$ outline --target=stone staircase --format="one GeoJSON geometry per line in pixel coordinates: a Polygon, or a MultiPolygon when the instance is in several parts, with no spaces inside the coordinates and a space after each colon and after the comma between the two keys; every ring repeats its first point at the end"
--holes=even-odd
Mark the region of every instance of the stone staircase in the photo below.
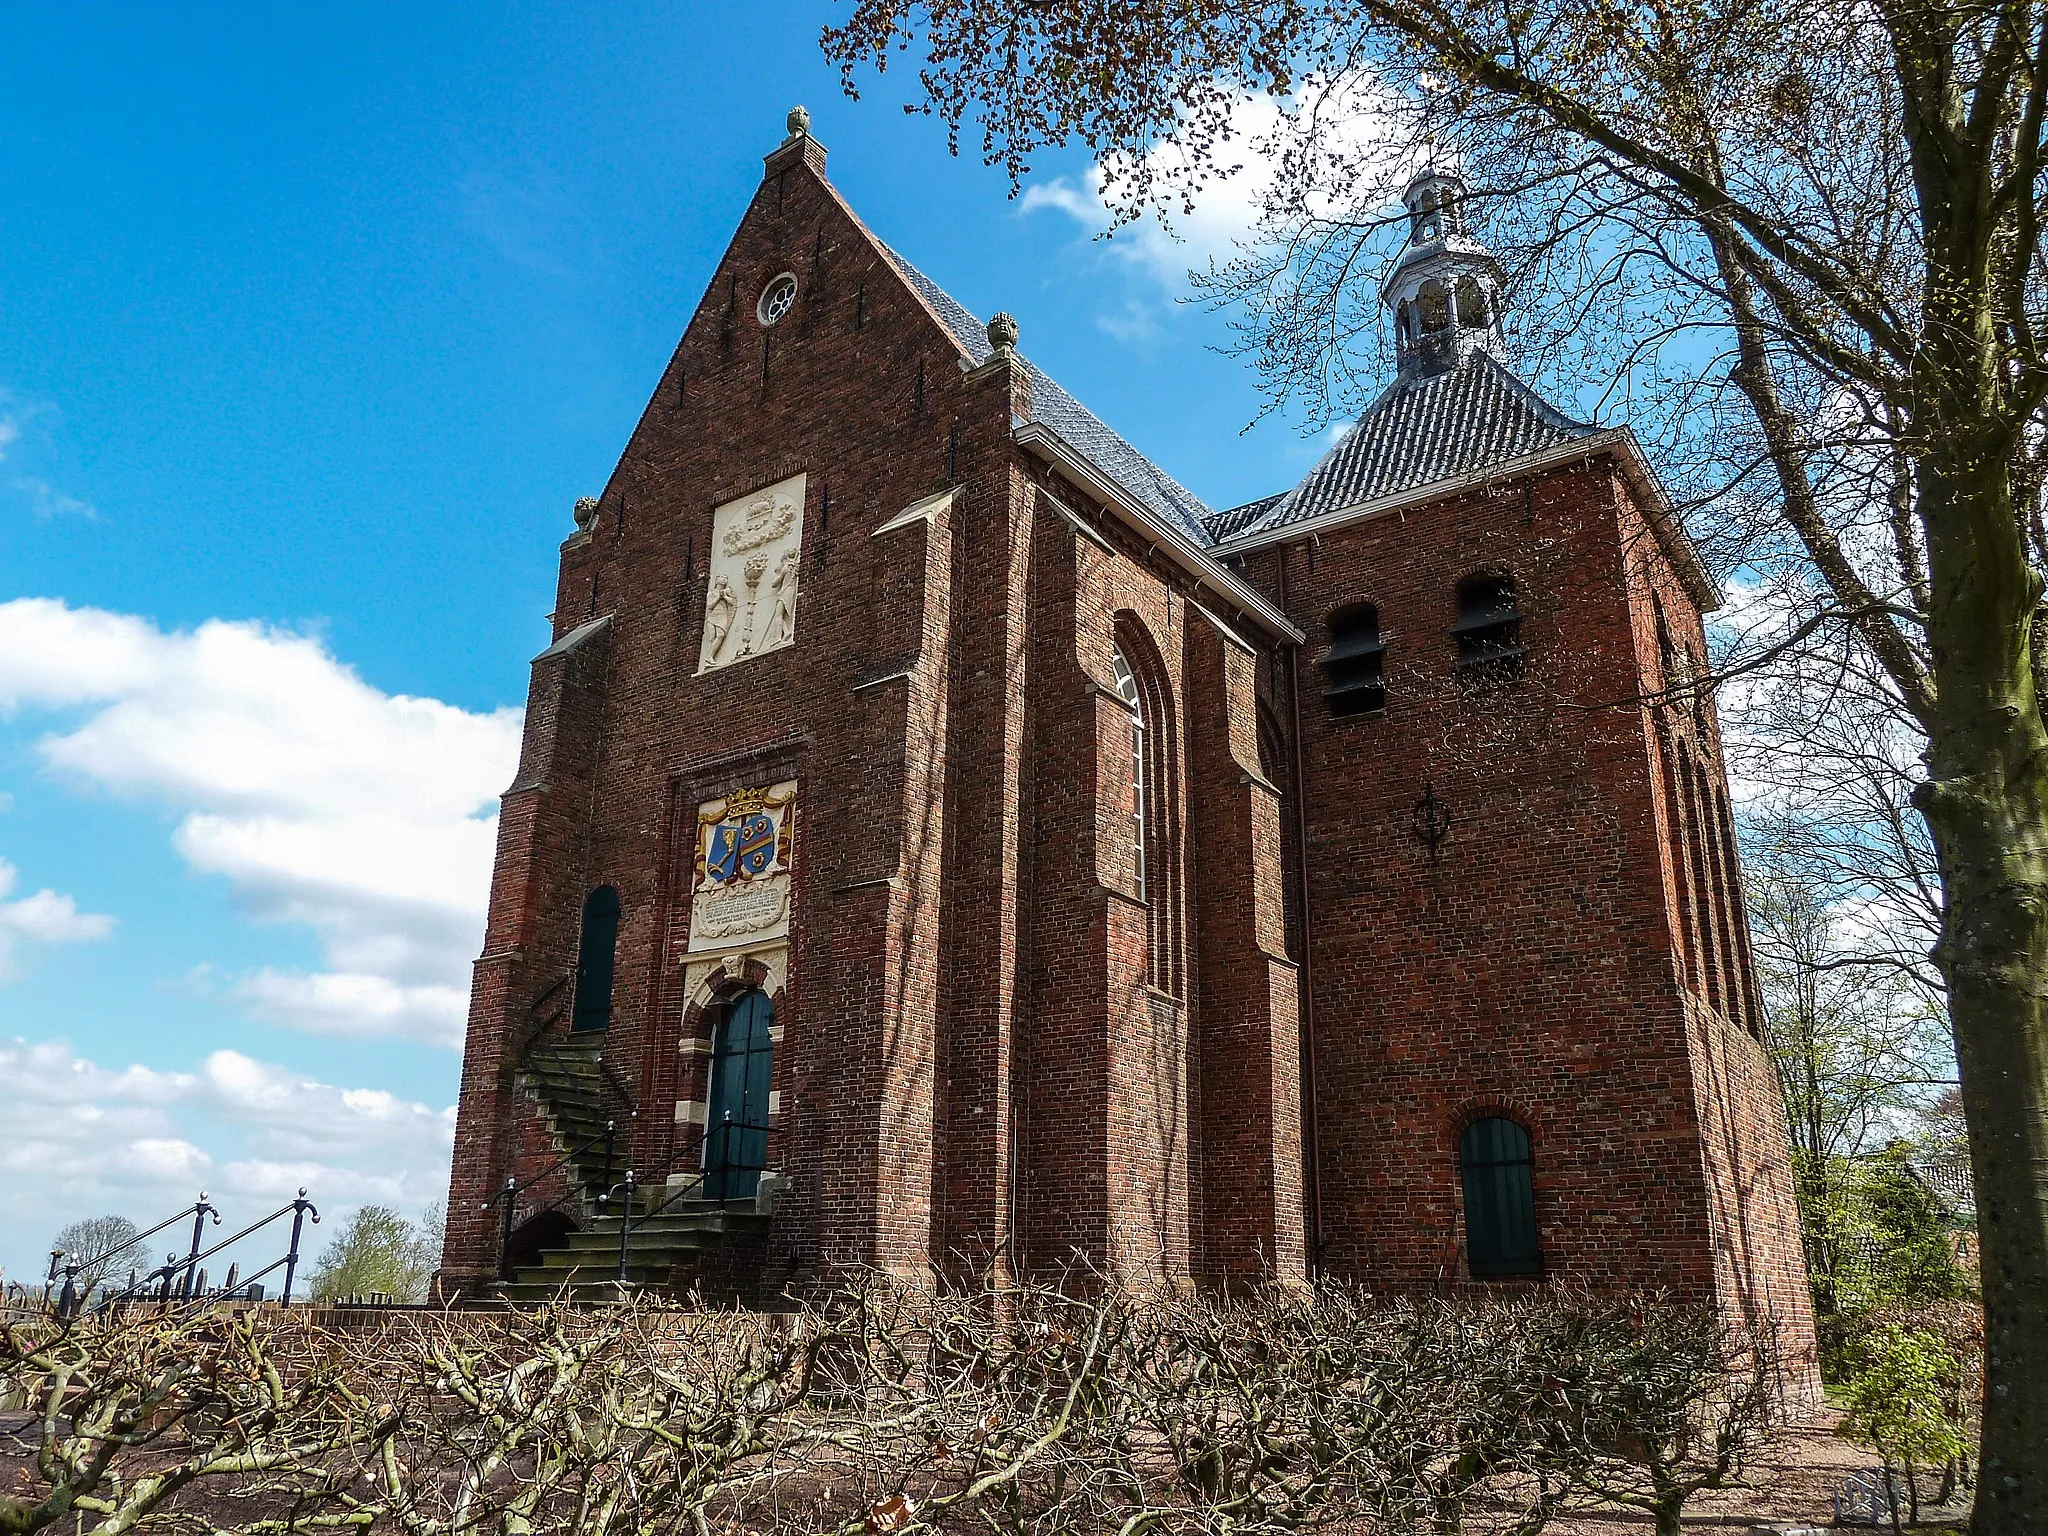
{"type": "Polygon", "coordinates": [[[632,1123],[606,1089],[601,1058],[606,1036],[602,1031],[563,1035],[531,1052],[517,1074],[520,1086],[534,1096],[561,1152],[570,1154],[575,1184],[587,1204],[592,1204],[622,1175],[631,1151],[632,1123]],[[616,1125],[616,1136],[609,1164],[602,1138],[608,1121],[616,1125]]]}
{"type": "MultiPolygon", "coordinates": [[[[693,1281],[705,1281],[708,1293],[745,1290],[730,1283],[725,1262],[742,1256],[733,1250],[759,1247],[744,1240],[764,1237],[771,1218],[757,1213],[755,1200],[724,1202],[685,1198],[654,1215],[636,1215],[630,1235],[626,1277],[628,1288],[666,1292],[693,1281]]],[[[511,1281],[498,1283],[495,1294],[513,1305],[534,1306],[561,1298],[581,1302],[617,1299],[621,1224],[617,1216],[600,1216],[543,1253],[541,1264],[517,1268],[511,1281]]],[[[638,1203],[644,1214],[664,1192],[658,1188],[642,1192],[638,1203]]]]}
{"type": "MultiPolygon", "coordinates": [[[[561,1299],[586,1302],[618,1299],[620,1220],[615,1208],[599,1201],[623,1177],[632,1155],[632,1123],[606,1086],[601,1058],[606,1035],[592,1031],[559,1036],[532,1051],[516,1074],[520,1086],[534,1098],[560,1152],[570,1156],[580,1229],[540,1250],[540,1263],[515,1268],[512,1280],[497,1282],[493,1293],[504,1302],[527,1307],[561,1299]],[[603,1137],[608,1119],[616,1127],[611,1157],[607,1160],[603,1137]]],[[[722,1299],[747,1295],[764,1251],[769,1218],[756,1198],[721,1202],[656,1184],[636,1190],[626,1276],[628,1288],[667,1291],[697,1283],[722,1299]]]]}

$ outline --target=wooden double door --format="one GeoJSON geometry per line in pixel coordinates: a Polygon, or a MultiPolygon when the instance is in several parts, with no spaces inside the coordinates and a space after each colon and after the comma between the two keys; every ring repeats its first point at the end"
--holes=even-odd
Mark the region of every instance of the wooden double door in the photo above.
{"type": "Polygon", "coordinates": [[[744,1199],[754,1196],[762,1169],[767,1166],[774,1010],[770,999],[760,988],[750,988],[721,1001],[714,1025],[708,1117],[705,1143],[706,1197],[712,1199],[744,1199]]]}

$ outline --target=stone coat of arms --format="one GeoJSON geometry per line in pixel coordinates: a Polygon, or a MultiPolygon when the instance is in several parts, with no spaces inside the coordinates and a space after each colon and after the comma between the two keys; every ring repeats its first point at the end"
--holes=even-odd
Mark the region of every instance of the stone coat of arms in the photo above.
{"type": "Polygon", "coordinates": [[[766,787],[745,789],[699,805],[694,858],[694,878],[690,944],[692,951],[737,942],[749,943],[787,935],[790,889],[790,847],[796,784],[791,781],[766,787]]]}

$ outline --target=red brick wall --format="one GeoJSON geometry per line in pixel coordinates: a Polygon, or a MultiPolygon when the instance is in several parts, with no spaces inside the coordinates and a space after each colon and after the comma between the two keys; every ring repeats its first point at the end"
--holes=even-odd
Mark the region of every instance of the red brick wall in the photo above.
{"type": "MultiPolygon", "coordinates": [[[[1701,647],[1700,616],[1608,462],[1597,460],[1351,525],[1249,556],[1246,571],[1309,635],[1300,672],[1325,1254],[1332,1269],[1381,1286],[1430,1283],[1463,1275],[1458,1136],[1479,1115],[1507,1112],[1530,1128],[1545,1275],[1603,1286],[1659,1286],[1697,1295],[1764,1295],[1793,1335],[1810,1335],[1774,1079],[1750,1025],[1753,989],[1731,847],[1711,842],[1726,826],[1701,828],[1703,887],[1720,967],[1708,1010],[1688,998],[1685,832],[1658,761],[1653,586],[1672,623],[1701,647]],[[1525,678],[1500,690],[1462,691],[1453,674],[1456,582],[1480,569],[1514,572],[1528,653],[1525,678]],[[1335,719],[1320,695],[1330,613],[1355,601],[1376,603],[1388,649],[1385,712],[1335,719]],[[1451,820],[1435,863],[1415,831],[1415,806],[1427,786],[1451,820]]],[[[1287,717],[1284,675],[1275,682],[1275,715],[1287,717]]],[[[1726,807],[1717,772],[1708,798],[1726,807]]],[[[1712,732],[1710,702],[1694,712],[1712,732]]]]}
{"type": "MultiPolygon", "coordinates": [[[[510,1076],[548,986],[570,969],[584,892],[609,881],[624,905],[608,1058],[640,1096],[635,1157],[645,1176],[689,1165],[696,1138],[675,1129],[675,1103],[705,1097],[700,1001],[683,996],[695,806],[738,787],[795,778],[792,927],[777,1002],[778,1165],[791,1179],[764,1261],[798,1279],[840,1266],[1058,1266],[1078,1258],[1159,1282],[1300,1274],[1315,1206],[1330,1267],[1378,1283],[1434,1282],[1458,1237],[1457,1136],[1471,1116],[1506,1105],[1532,1128],[1548,1273],[1600,1284],[1797,1288],[1770,1075],[1742,1024],[1687,1005],[1690,984],[1739,1005],[1748,965],[1730,859],[1659,766],[1656,713],[1632,702],[1657,651],[1652,591],[1694,642],[1699,621],[1605,467],[1576,466],[1252,556],[1248,570],[1312,635],[1302,663],[1306,842],[1296,841],[1285,668],[1274,638],[1205,615],[1185,574],[1010,441],[1029,379],[1001,360],[968,373],[956,346],[822,179],[822,151],[809,140],[778,151],[585,532],[564,543],[555,633],[610,615],[584,644],[536,662],[520,781],[505,803],[487,944],[474,990],[446,1260],[451,1277],[480,1280],[495,1263],[495,1230],[475,1208],[504,1179],[554,1156],[510,1076]],[[795,645],[696,676],[713,508],[800,471],[808,475],[795,645]],[[1529,677],[1499,694],[1465,696],[1450,674],[1454,582],[1481,564],[1511,567],[1523,583],[1529,677]],[[1374,600],[1392,647],[1384,715],[1332,721],[1320,697],[1318,660],[1331,608],[1374,600]],[[1141,673],[1154,767],[1146,889],[1132,881],[1130,721],[1109,658],[1118,643],[1141,673]],[[1321,1159],[1305,1164],[1301,1013],[1314,1002],[1321,1159]],[[1411,807],[1427,781],[1454,818],[1437,863],[1411,835],[1411,807]],[[782,270],[799,275],[797,307],[770,332],[753,319],[754,296],[782,270]],[[1721,971],[1686,956],[1691,892],[1721,971]],[[951,488],[930,517],[878,534],[905,507],[951,488]],[[1282,855],[1307,865],[1305,912],[1282,855]],[[1287,908],[1311,948],[1289,953],[1287,908]]],[[[1705,764],[1713,726],[1691,722],[1705,764]]]]}

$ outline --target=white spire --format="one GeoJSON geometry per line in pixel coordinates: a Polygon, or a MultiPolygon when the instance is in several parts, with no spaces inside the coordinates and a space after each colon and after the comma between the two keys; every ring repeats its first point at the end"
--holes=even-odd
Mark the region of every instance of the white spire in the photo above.
{"type": "Polygon", "coordinates": [[[1503,344],[1498,312],[1502,269],[1490,252],[1466,233],[1463,182],[1453,173],[1428,170],[1414,177],[1402,195],[1410,221],[1409,241],[1382,284],[1382,300],[1393,315],[1397,356],[1402,373],[1429,374],[1456,367],[1481,350],[1499,358],[1503,344]]]}

